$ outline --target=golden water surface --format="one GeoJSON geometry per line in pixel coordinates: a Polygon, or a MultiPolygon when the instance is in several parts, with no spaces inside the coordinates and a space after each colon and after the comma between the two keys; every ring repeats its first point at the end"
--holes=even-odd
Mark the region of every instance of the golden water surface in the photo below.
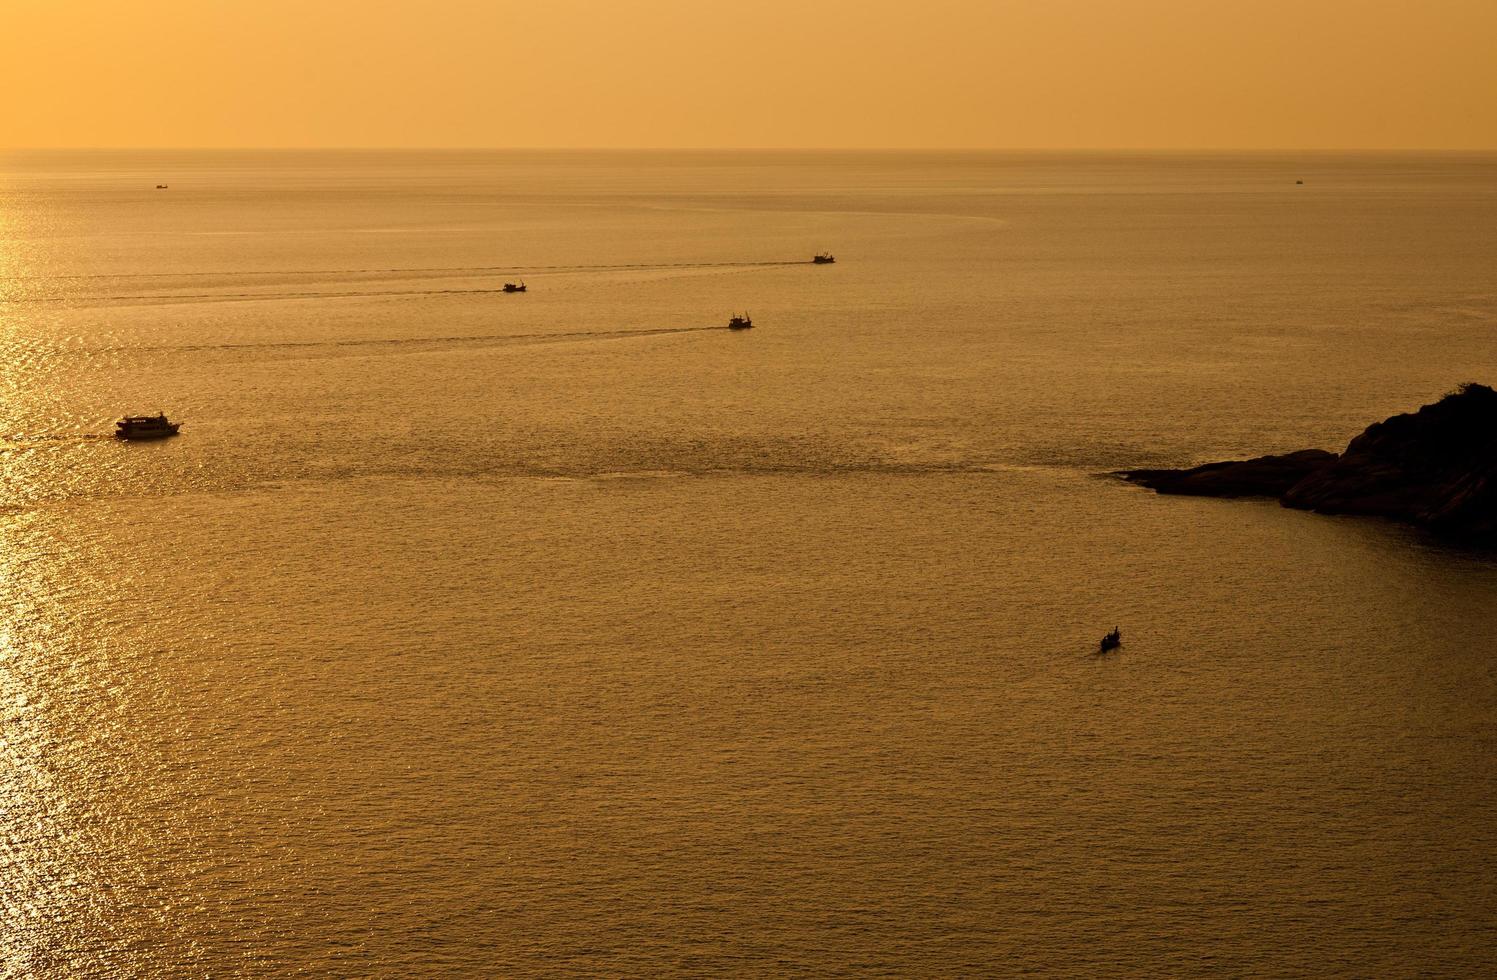
{"type": "Polygon", "coordinates": [[[1497,562],[1393,525],[1288,512],[1269,502],[1159,498],[1098,474],[1344,442],[1368,423],[1497,372],[1497,161],[1484,157],[1156,157],[931,155],[83,153],[8,156],[0,169],[0,972],[12,976],[698,974],[1236,973],[1473,974],[1491,969],[1496,927],[1497,562]],[[108,439],[114,417],[160,409],[185,422],[180,438],[136,445],[108,439]],[[1117,623],[1126,646],[1099,659],[1095,640],[1117,623]],[[755,330],[721,329],[745,310],[755,330]]]}

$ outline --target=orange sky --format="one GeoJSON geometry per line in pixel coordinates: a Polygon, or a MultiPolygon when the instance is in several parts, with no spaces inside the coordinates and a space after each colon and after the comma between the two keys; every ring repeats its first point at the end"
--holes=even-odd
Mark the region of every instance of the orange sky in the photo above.
{"type": "Polygon", "coordinates": [[[1497,149],[1497,0],[664,0],[0,0],[0,146],[236,146],[1430,148],[1497,149]]]}

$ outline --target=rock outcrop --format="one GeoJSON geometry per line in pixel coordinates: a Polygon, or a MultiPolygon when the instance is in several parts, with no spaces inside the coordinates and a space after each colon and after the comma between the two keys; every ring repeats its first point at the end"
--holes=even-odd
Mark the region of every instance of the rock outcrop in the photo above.
{"type": "Polygon", "coordinates": [[[1336,460],[1336,454],[1315,448],[1284,455],[1258,457],[1253,459],[1212,463],[1188,469],[1145,469],[1126,471],[1121,474],[1126,479],[1154,489],[1163,494],[1174,494],[1225,497],[1264,496],[1280,497],[1302,480],[1336,460]]]}
{"type": "Polygon", "coordinates": [[[1414,413],[1401,414],[1370,426],[1339,455],[1314,449],[1284,455],[1210,464],[1183,470],[1131,470],[1118,475],[1162,493],[1225,497],[1276,496],[1285,506],[1325,513],[1374,515],[1407,522],[1475,540],[1497,541],[1497,391],[1472,382],[1414,413]]]}

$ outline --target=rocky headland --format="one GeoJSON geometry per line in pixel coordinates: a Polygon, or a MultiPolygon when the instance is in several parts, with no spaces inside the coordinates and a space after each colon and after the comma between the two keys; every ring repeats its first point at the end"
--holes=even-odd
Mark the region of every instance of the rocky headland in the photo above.
{"type": "Polygon", "coordinates": [[[1284,506],[1330,514],[1371,515],[1407,522],[1476,542],[1497,543],[1497,392],[1485,385],[1468,383],[1434,403],[1371,425],[1339,454],[1317,449],[1245,460],[1212,463],[1187,469],[1146,469],[1123,471],[1117,475],[1161,493],[1221,497],[1265,496],[1278,498],[1284,506]]]}

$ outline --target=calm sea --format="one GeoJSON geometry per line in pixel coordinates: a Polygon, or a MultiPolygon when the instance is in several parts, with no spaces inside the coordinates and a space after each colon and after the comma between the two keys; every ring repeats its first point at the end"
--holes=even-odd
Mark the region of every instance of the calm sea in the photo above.
{"type": "Polygon", "coordinates": [[[1387,523],[1306,515],[1266,503],[1156,497],[1102,473],[1344,443],[1371,421],[1427,403],[1464,380],[1497,381],[1497,158],[1479,156],[99,152],[5,155],[0,169],[0,974],[19,976],[325,975],[1198,973],[1476,974],[1497,965],[1497,561],[1387,523]],[[116,416],[162,409],[185,422],[179,439],[123,445],[107,437],[116,416]],[[1117,624],[1126,646],[1100,659],[1095,642],[1117,624]]]}

